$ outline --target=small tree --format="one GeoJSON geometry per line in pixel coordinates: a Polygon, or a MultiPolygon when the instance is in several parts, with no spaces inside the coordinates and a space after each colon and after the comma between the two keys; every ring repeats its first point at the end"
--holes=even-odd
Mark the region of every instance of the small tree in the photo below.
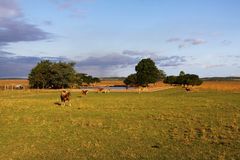
{"type": "Polygon", "coordinates": [[[172,84],[176,84],[177,76],[167,76],[164,80],[163,82],[167,84],[174,85],[172,84]]]}
{"type": "Polygon", "coordinates": [[[202,84],[202,80],[198,78],[200,77],[199,76],[194,74],[187,74],[183,77],[185,77],[185,81],[187,86],[190,85],[194,86],[201,85],[202,84]]]}
{"type": "Polygon", "coordinates": [[[76,76],[75,81],[78,86],[81,86],[83,82],[84,83],[87,83],[89,85],[92,83],[99,83],[100,81],[100,79],[99,78],[90,76],[84,73],[77,73],[76,76]]]}
{"type": "Polygon", "coordinates": [[[180,71],[179,76],[184,76],[185,74],[185,72],[184,71],[180,71]]]}
{"type": "Polygon", "coordinates": [[[179,76],[176,77],[176,84],[180,85],[184,85],[184,88],[186,84],[185,73],[184,71],[180,71],[179,76]]]}
{"type": "Polygon", "coordinates": [[[93,83],[98,83],[102,81],[98,78],[96,77],[95,77],[93,77],[93,83]]]}
{"type": "Polygon", "coordinates": [[[133,86],[137,84],[137,75],[135,74],[130,74],[124,81],[124,83],[128,86],[133,86]]]}
{"type": "Polygon", "coordinates": [[[181,71],[179,75],[180,76],[167,76],[164,80],[163,82],[169,84],[184,85],[184,88],[187,84],[187,86],[191,85],[193,86],[200,85],[202,84],[202,80],[200,79],[198,75],[192,74],[186,74],[184,72],[181,71]],[[181,73],[183,73],[185,74],[183,74],[181,73]]]}
{"type": "Polygon", "coordinates": [[[158,78],[159,81],[164,80],[166,78],[166,74],[163,70],[159,69],[159,73],[158,78]]]}

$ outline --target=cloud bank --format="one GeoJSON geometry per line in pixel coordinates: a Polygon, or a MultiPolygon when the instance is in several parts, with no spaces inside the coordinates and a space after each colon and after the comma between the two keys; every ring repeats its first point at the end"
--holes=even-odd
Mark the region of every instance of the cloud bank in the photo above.
{"type": "Polygon", "coordinates": [[[25,41],[33,41],[44,40],[50,38],[50,33],[48,33],[42,30],[35,25],[34,24],[30,24],[24,20],[24,16],[17,3],[15,0],[1,0],[0,3],[0,47],[9,43],[25,41]]]}
{"type": "MultiPolygon", "coordinates": [[[[239,63],[236,63],[240,60],[240,56],[236,55],[220,57],[221,56],[216,57],[220,63],[210,63],[207,58],[204,62],[195,57],[179,56],[159,56],[157,53],[140,51],[135,51],[127,50],[128,52],[125,51],[117,53],[111,53],[99,56],[90,56],[84,59],[74,59],[75,64],[76,62],[75,68],[78,72],[85,73],[95,76],[101,77],[114,76],[126,76],[130,74],[135,72],[135,67],[138,62],[143,58],[150,58],[154,60],[156,65],[160,68],[172,74],[181,70],[183,70],[189,73],[195,73],[205,74],[207,75],[217,69],[216,73],[221,70],[223,74],[228,74],[228,68],[232,68],[239,69],[239,63]],[[198,72],[195,71],[196,68],[199,69],[198,72]],[[228,64],[223,64],[226,62],[227,60],[228,64]]],[[[73,60],[69,58],[63,57],[47,57],[25,56],[18,56],[12,53],[0,51],[0,78],[17,77],[27,77],[31,70],[36,64],[42,60],[50,60],[54,62],[62,61],[67,62],[72,62],[73,60]]]]}
{"type": "Polygon", "coordinates": [[[45,40],[50,38],[50,34],[42,30],[35,25],[29,23],[24,20],[24,16],[16,0],[0,0],[0,77],[27,77],[28,74],[33,66],[37,64],[42,58],[36,57],[18,56],[13,53],[7,52],[3,50],[3,47],[11,43],[31,41],[45,40]]]}
{"type": "Polygon", "coordinates": [[[134,69],[137,63],[143,58],[149,58],[153,59],[158,67],[174,67],[182,65],[187,61],[185,57],[183,56],[158,56],[155,52],[141,51],[126,50],[121,53],[117,53],[105,54],[107,55],[93,57],[93,56],[87,58],[83,60],[81,60],[76,63],[77,68],[80,72],[84,72],[97,76],[125,76],[129,74],[131,72],[127,72],[121,73],[125,70],[134,71],[134,69]]]}
{"type": "Polygon", "coordinates": [[[57,62],[60,61],[67,61],[67,59],[63,57],[44,57],[26,56],[18,56],[12,53],[11,53],[0,51],[0,78],[22,78],[26,78],[30,72],[33,67],[37,65],[36,64],[42,60],[46,60],[46,59],[57,62]]]}
{"type": "MultiPolygon", "coordinates": [[[[132,72],[134,72],[135,65],[143,58],[149,58],[153,59],[158,67],[174,67],[182,65],[186,62],[186,58],[179,56],[159,56],[151,52],[144,52],[130,51],[129,49],[127,53],[132,53],[130,54],[126,54],[126,50],[120,53],[111,53],[100,56],[91,56],[85,59],[75,60],[73,61],[77,64],[75,66],[77,71],[83,73],[87,73],[91,75],[102,77],[109,76],[126,76],[132,72]]],[[[25,56],[18,56],[12,53],[0,51],[0,77],[27,77],[31,70],[36,64],[42,60],[46,60],[47,59],[55,62],[62,61],[69,62],[73,60],[65,57],[47,57],[25,56]]]]}

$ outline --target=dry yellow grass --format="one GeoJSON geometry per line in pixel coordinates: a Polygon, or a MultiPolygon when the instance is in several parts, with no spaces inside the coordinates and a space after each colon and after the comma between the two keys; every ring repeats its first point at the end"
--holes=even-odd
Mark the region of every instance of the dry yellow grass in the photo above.
{"type": "Polygon", "coordinates": [[[28,80],[19,79],[16,79],[12,80],[0,80],[0,90],[9,89],[16,89],[16,86],[19,85],[23,86],[25,89],[28,88],[29,88],[29,84],[28,80]]]}
{"type": "MultiPolygon", "coordinates": [[[[213,90],[232,91],[240,91],[240,81],[204,81],[202,85],[197,87],[193,87],[196,88],[198,91],[199,89],[210,90],[208,89],[213,90]]],[[[28,80],[24,80],[18,79],[15,80],[0,80],[0,86],[6,86],[4,85],[13,86],[20,84],[28,88],[29,84],[28,80]]],[[[120,85],[124,85],[123,81],[117,80],[104,80],[99,83],[96,84],[96,86],[109,86],[120,85]]],[[[149,85],[149,90],[152,91],[156,90],[160,90],[163,88],[169,87],[169,85],[167,85],[162,82],[157,82],[157,83],[149,85]]]]}
{"type": "Polygon", "coordinates": [[[0,85],[19,85],[17,84],[28,85],[29,84],[28,80],[23,80],[17,79],[15,80],[0,80],[0,85]]]}
{"type": "Polygon", "coordinates": [[[223,91],[240,91],[240,81],[204,81],[202,85],[195,88],[202,89],[207,89],[223,91]]]}
{"type": "Polygon", "coordinates": [[[118,80],[102,80],[101,82],[96,84],[98,86],[108,86],[121,85],[126,85],[122,82],[124,81],[118,80]]]}

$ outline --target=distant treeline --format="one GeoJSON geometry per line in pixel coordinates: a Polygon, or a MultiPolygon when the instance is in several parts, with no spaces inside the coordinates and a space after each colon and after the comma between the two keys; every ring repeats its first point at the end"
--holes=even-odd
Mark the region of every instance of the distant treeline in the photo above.
{"type": "Polygon", "coordinates": [[[205,77],[200,79],[204,80],[202,81],[231,81],[240,80],[240,77],[205,77]]]}
{"type": "Polygon", "coordinates": [[[112,81],[110,80],[114,81],[112,80],[116,81],[114,80],[124,81],[122,80],[126,79],[126,77],[100,77],[100,80],[107,80],[112,81]]]}
{"type": "MultiPolygon", "coordinates": [[[[205,78],[200,78],[201,80],[206,81],[232,81],[239,80],[240,82],[240,77],[203,77],[205,78]]],[[[127,78],[125,77],[100,77],[101,80],[117,80],[121,81],[127,78]]]]}
{"type": "Polygon", "coordinates": [[[29,80],[26,78],[19,78],[15,77],[17,78],[0,78],[0,80],[29,80]]]}

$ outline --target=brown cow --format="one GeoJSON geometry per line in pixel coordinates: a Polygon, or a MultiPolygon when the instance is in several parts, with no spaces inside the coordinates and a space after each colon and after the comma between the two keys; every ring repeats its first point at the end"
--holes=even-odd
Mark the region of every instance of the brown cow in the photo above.
{"type": "Polygon", "coordinates": [[[191,91],[191,89],[186,87],[185,89],[187,92],[191,91]]]}
{"type": "Polygon", "coordinates": [[[66,103],[67,101],[69,104],[69,106],[71,106],[70,99],[70,95],[71,95],[69,91],[63,90],[60,95],[61,101],[64,105],[65,107],[66,103]]]}
{"type": "Polygon", "coordinates": [[[105,88],[97,88],[97,93],[102,92],[104,89],[105,88]]]}
{"type": "Polygon", "coordinates": [[[89,90],[82,90],[82,95],[87,95],[88,91],[89,90]]]}
{"type": "Polygon", "coordinates": [[[110,89],[104,89],[103,91],[102,89],[102,93],[110,93],[110,89]]]}
{"type": "Polygon", "coordinates": [[[97,91],[97,93],[110,93],[110,89],[98,88],[97,91]]]}

